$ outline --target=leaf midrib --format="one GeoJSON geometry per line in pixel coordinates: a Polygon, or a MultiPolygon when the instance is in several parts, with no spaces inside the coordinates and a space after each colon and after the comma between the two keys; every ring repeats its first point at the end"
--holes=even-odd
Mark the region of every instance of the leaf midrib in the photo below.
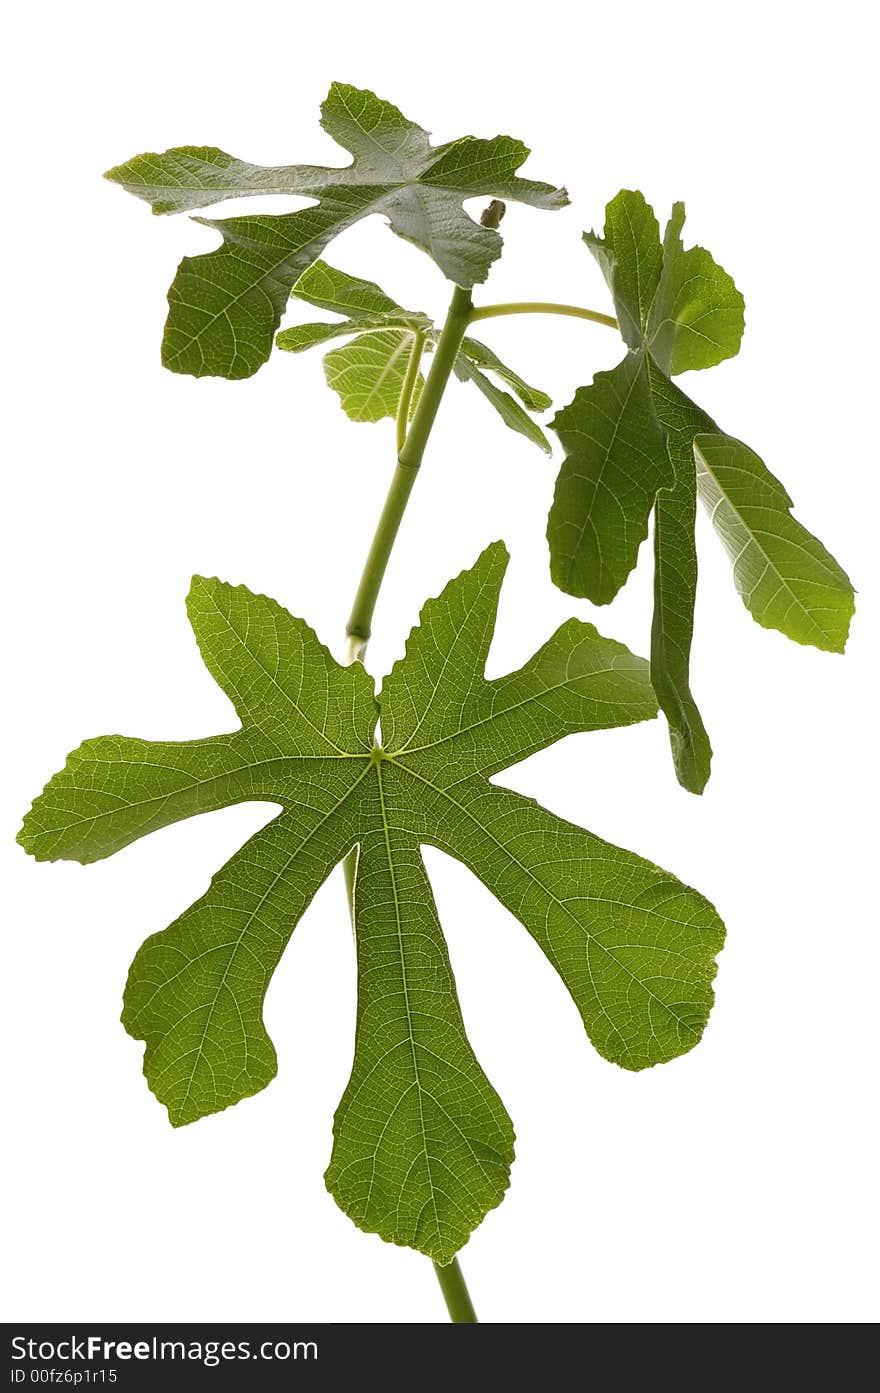
{"type": "MultiPolygon", "coordinates": [[[[140,800],[120,804],[116,807],[51,829],[47,829],[35,834],[33,838],[51,836],[56,837],[86,824],[97,825],[103,820],[138,809],[146,808],[155,803],[161,803],[201,788],[207,789],[209,786],[268,765],[329,760],[334,761],[349,759],[369,761],[369,755],[351,754],[302,755],[277,755],[249,764],[243,764],[232,770],[184,785],[171,791],[140,800]]],[[[175,766],[157,765],[147,761],[112,760],[113,765],[137,769],[154,768],[172,770],[175,766]]],[[[235,801],[278,802],[278,794],[255,795],[250,789],[245,797],[238,796],[235,801]]],[[[82,789],[74,782],[73,791],[93,791],[88,789],[82,789]]],[[[95,760],[91,763],[111,763],[111,760],[95,760]]],[[[199,815],[208,809],[196,809],[193,815],[199,815]]],[[[232,735],[244,734],[244,729],[232,735]]],[[[228,737],[214,737],[221,740],[228,737]]]]}
{"type": "MultiPolygon", "coordinates": [[[[492,712],[476,721],[430,743],[417,747],[407,744],[397,750],[386,751],[386,756],[390,759],[398,760],[405,756],[410,756],[424,752],[454,741],[491,722],[519,710],[556,692],[570,687],[579,681],[608,675],[621,672],[621,668],[612,667],[600,669],[594,669],[587,673],[567,678],[562,682],[549,686],[545,686],[528,697],[492,712]]],[[[572,729],[571,734],[588,733],[588,728],[582,724],[572,729]]],[[[502,683],[509,679],[501,679],[502,683]]],[[[485,684],[491,689],[491,684],[485,684]]]]}
{"type": "MultiPolygon", "coordinates": [[[[404,328],[396,329],[384,328],[373,330],[366,330],[358,337],[367,339],[383,333],[399,333],[399,340],[387,357],[380,360],[382,364],[379,372],[367,391],[361,398],[356,419],[360,421],[371,419],[368,413],[374,400],[378,396],[403,354],[409,356],[415,336],[414,331],[404,328]]],[[[337,390],[336,384],[350,368],[343,368],[336,379],[331,385],[337,390]]],[[[367,345],[367,351],[372,351],[375,345],[367,345]]],[[[343,352],[348,350],[337,350],[343,352]]]]}
{"type": "MultiPolygon", "coordinates": [[[[378,759],[375,763],[383,836],[393,896],[401,976],[415,1087],[417,1092],[422,1143],[422,1152],[425,1158],[431,1202],[434,1216],[434,1230],[439,1240],[441,1231],[424,1114],[423,1093],[417,1056],[413,1018],[409,994],[409,985],[399,896],[382,777],[382,760],[378,759]]],[[[365,1213],[369,1206],[372,1193],[373,1176],[365,1207],[365,1213]]]]}

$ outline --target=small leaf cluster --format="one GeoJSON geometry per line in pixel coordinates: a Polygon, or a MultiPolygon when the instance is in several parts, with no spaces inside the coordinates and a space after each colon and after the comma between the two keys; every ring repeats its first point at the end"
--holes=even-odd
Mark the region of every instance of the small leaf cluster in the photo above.
{"type": "MultiPolygon", "coordinates": [[[[334,322],[306,323],[282,330],[275,338],[278,348],[298,353],[336,338],[350,338],[344,347],[331,349],[323,358],[328,385],[338,394],[342,408],[353,422],[375,422],[387,417],[397,419],[410,365],[414,361],[417,374],[408,409],[412,416],[424,384],[419,368],[423,353],[433,350],[440,331],[425,314],[406,311],[374,283],[358,279],[318,261],[302,275],[292,289],[292,297],[344,317],[334,322]]],[[[474,338],[465,335],[455,359],[454,372],[458,380],[473,383],[508,426],[551,454],[549,441],[529,413],[542,413],[551,405],[550,396],[527,383],[489,348],[474,338]]]]}

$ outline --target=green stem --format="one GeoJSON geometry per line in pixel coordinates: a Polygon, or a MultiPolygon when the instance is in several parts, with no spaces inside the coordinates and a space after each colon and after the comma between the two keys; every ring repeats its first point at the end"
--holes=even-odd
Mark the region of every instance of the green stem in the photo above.
{"type": "Polygon", "coordinates": [[[454,1258],[450,1264],[444,1266],[434,1263],[434,1268],[444,1296],[450,1318],[453,1323],[478,1323],[478,1319],[469,1294],[458,1260],[454,1258]]]}
{"type": "MultiPolygon", "coordinates": [[[[470,318],[472,303],[469,291],[456,286],[442,332],[439,337],[433,361],[412,420],[398,453],[396,468],[365,564],[347,626],[350,659],[355,660],[362,657],[370,636],[373,613],[390,556],[424,453],[438,410],[470,318]]],[[[418,366],[411,357],[407,378],[412,374],[414,387],[418,366]]]]}
{"type": "Polygon", "coordinates": [[[424,347],[425,337],[421,330],[413,333],[413,339],[409,361],[401,391],[396,420],[396,448],[399,455],[405,443],[409,425],[410,411],[424,347]]]}
{"type": "Polygon", "coordinates": [[[483,306],[473,309],[470,318],[472,322],[504,316],[536,313],[561,315],[589,320],[613,328],[618,328],[618,321],[612,316],[580,306],[552,302],[532,301],[520,301],[483,306]]]}

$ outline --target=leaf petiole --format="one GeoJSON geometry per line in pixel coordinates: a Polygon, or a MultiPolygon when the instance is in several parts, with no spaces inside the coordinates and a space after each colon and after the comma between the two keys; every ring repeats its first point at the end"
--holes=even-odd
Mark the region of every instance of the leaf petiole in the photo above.
{"type": "Polygon", "coordinates": [[[398,416],[398,440],[403,436],[393,477],[363,571],[347,626],[350,655],[356,660],[362,657],[370,636],[372,616],[390,556],[424,453],[441,401],[469,322],[472,303],[469,290],[456,286],[443,329],[438,339],[433,361],[408,431],[406,425],[408,414],[407,393],[411,401],[421,355],[421,345],[414,345],[398,416]]]}
{"type": "Polygon", "coordinates": [[[399,456],[406,441],[413,395],[417,381],[426,337],[422,331],[414,331],[410,357],[401,392],[396,421],[396,447],[399,456]]]}
{"type": "Polygon", "coordinates": [[[580,318],[601,324],[614,329],[618,328],[618,321],[612,316],[581,306],[553,302],[535,301],[521,301],[494,304],[473,308],[470,317],[471,322],[500,317],[525,314],[548,314],[580,318]]]}
{"type": "Polygon", "coordinates": [[[453,1258],[452,1262],[443,1266],[435,1262],[434,1267],[447,1307],[451,1321],[455,1323],[478,1323],[478,1318],[473,1305],[457,1258],[453,1258]]]}

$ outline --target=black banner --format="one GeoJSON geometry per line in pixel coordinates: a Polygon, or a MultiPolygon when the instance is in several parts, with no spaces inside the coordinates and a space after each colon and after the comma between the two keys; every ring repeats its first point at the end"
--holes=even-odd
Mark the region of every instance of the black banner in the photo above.
{"type": "Polygon", "coordinates": [[[786,1327],[761,1325],[732,1334],[714,1326],[644,1326],[512,1325],[460,1326],[442,1323],[426,1325],[168,1324],[108,1323],[97,1321],[86,1324],[10,1323],[2,1326],[6,1368],[0,1372],[0,1389],[116,1390],[120,1393],[162,1390],[281,1390],[340,1387],[339,1379],[357,1379],[356,1387],[416,1390],[449,1375],[468,1388],[480,1376],[490,1375],[492,1387],[510,1377],[518,1387],[534,1379],[542,1386],[610,1382],[623,1391],[669,1375],[697,1355],[727,1378],[753,1378],[758,1368],[769,1378],[790,1381],[797,1367],[808,1365],[812,1377],[831,1380],[830,1386],[841,1388],[859,1384],[855,1369],[862,1364],[848,1325],[845,1341],[828,1341],[800,1328],[796,1335],[774,1333],[786,1327]]]}
{"type": "Polygon", "coordinates": [[[423,1378],[440,1370],[464,1372],[480,1333],[446,1324],[389,1326],[268,1324],[148,1324],[93,1321],[89,1323],[12,1323],[3,1325],[4,1369],[0,1374],[0,1388],[19,1389],[117,1390],[121,1393],[177,1389],[223,1393],[228,1389],[263,1390],[338,1387],[341,1379],[356,1377],[359,1385],[376,1382],[385,1389],[416,1387],[423,1378]]]}

